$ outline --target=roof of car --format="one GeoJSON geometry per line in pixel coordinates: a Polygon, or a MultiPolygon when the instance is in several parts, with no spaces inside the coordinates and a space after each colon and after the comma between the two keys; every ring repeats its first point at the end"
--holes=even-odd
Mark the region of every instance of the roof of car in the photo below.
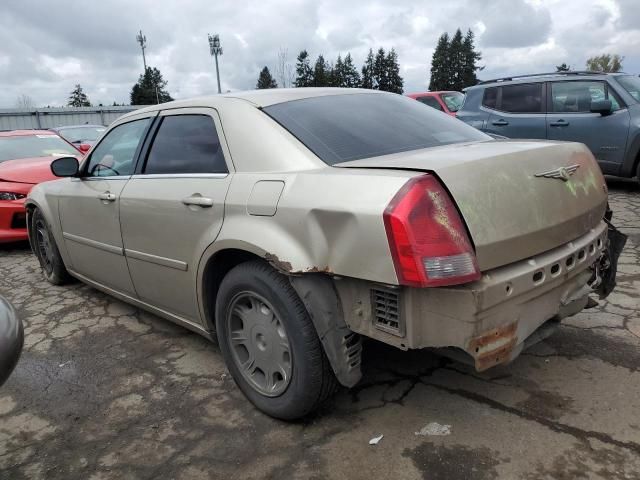
{"type": "Polygon", "coordinates": [[[561,78],[569,80],[582,79],[588,78],[594,80],[601,80],[609,76],[627,75],[622,72],[616,73],[612,73],[589,71],[569,71],[567,72],[555,72],[532,74],[505,77],[482,81],[476,85],[465,88],[464,91],[491,86],[506,84],[513,84],[532,83],[548,81],[550,77],[556,79],[561,78]]]}
{"type": "Polygon", "coordinates": [[[53,132],[48,130],[12,130],[8,131],[0,131],[0,137],[24,136],[45,135],[57,135],[53,132]]]}
{"type": "Polygon", "coordinates": [[[287,88],[265,89],[242,91],[175,101],[147,107],[129,113],[120,118],[137,115],[147,112],[173,108],[196,107],[210,106],[214,107],[226,101],[240,99],[249,102],[257,107],[267,107],[275,104],[315,97],[336,95],[359,94],[386,94],[387,92],[373,90],[354,88],[330,88],[303,87],[299,88],[287,88]]]}

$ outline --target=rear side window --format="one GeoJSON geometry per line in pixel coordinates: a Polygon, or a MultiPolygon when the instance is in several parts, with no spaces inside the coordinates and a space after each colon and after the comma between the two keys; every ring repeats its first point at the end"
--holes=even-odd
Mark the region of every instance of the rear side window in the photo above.
{"type": "Polygon", "coordinates": [[[543,83],[537,83],[533,84],[522,84],[508,85],[500,87],[502,91],[501,101],[499,110],[514,113],[537,113],[542,111],[542,99],[543,83]]]}
{"type": "Polygon", "coordinates": [[[148,155],[143,174],[149,174],[227,173],[228,172],[213,119],[206,115],[177,115],[163,117],[148,155]]]}
{"type": "Polygon", "coordinates": [[[413,99],[395,94],[367,93],[321,96],[286,102],[266,107],[262,110],[279,123],[328,165],[354,160],[463,142],[492,140],[489,136],[448,115],[441,115],[429,108],[425,108],[413,99]]]}
{"type": "Polygon", "coordinates": [[[496,87],[485,88],[482,105],[488,108],[495,109],[497,106],[498,87],[496,87]]]}
{"type": "Polygon", "coordinates": [[[443,111],[443,109],[441,105],[437,100],[436,98],[430,96],[427,96],[423,97],[418,97],[417,100],[422,103],[436,109],[437,110],[443,111]]]}

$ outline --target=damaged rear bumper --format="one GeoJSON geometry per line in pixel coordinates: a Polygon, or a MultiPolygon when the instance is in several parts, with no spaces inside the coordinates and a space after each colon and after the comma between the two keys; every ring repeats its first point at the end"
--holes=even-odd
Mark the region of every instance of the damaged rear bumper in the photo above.
{"type": "Polygon", "coordinates": [[[358,280],[345,278],[334,281],[343,307],[346,324],[353,331],[403,349],[442,348],[444,354],[456,351],[474,364],[478,371],[512,361],[525,348],[549,335],[557,321],[580,311],[586,306],[595,269],[607,244],[607,225],[603,222],[580,238],[540,255],[486,272],[479,281],[463,286],[424,289],[386,286],[358,280]]]}

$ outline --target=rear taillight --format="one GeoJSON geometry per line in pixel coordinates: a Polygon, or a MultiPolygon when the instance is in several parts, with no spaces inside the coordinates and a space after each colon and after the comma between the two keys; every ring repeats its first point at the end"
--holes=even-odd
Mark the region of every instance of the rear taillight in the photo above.
{"type": "Polygon", "coordinates": [[[392,256],[399,282],[403,285],[418,287],[428,287],[461,284],[476,280],[480,277],[475,254],[457,210],[449,196],[436,178],[430,174],[410,179],[394,197],[385,210],[383,217],[392,256]]]}

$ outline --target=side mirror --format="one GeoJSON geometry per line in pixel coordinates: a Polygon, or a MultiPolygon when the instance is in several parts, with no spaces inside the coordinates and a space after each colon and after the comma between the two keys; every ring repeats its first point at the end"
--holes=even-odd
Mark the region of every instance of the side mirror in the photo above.
{"type": "Polygon", "coordinates": [[[90,150],[91,146],[91,145],[85,143],[81,143],[77,148],[81,153],[85,154],[90,150]]]}
{"type": "Polygon", "coordinates": [[[590,111],[593,113],[599,113],[604,116],[610,114],[612,111],[612,104],[611,100],[607,99],[599,100],[592,101],[590,111]]]}
{"type": "Polygon", "coordinates": [[[79,163],[76,157],[62,157],[53,161],[50,166],[52,172],[55,176],[60,177],[72,177],[77,175],[79,170],[79,163]]]}

